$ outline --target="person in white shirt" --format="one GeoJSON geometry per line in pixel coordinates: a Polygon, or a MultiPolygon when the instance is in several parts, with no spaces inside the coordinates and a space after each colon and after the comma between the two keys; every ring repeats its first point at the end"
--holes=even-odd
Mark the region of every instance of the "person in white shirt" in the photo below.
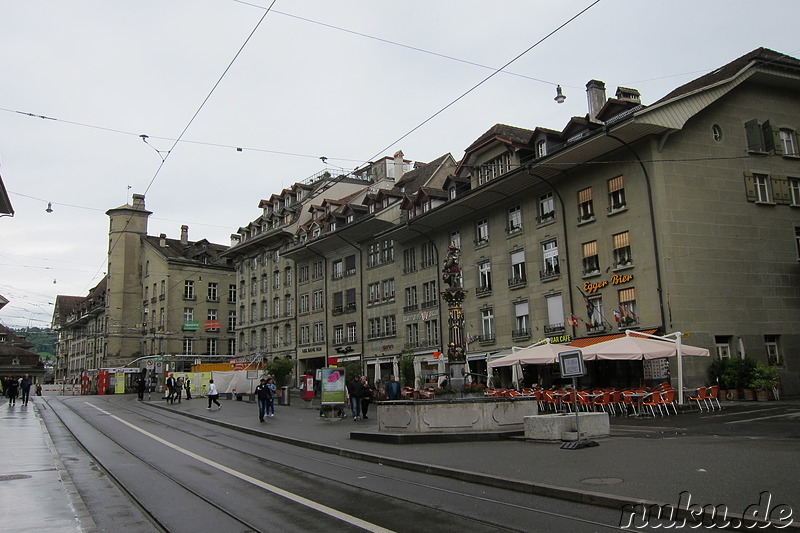
{"type": "Polygon", "coordinates": [[[207,409],[210,410],[211,408],[212,402],[218,406],[218,409],[221,409],[221,405],[218,401],[219,394],[212,378],[209,382],[209,389],[207,397],[208,397],[208,405],[207,409]]]}

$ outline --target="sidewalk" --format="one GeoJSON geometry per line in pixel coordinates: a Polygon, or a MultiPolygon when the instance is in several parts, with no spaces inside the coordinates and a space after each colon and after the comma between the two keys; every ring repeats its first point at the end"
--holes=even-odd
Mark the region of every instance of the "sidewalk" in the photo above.
{"type": "Polygon", "coordinates": [[[4,510],[3,527],[7,526],[20,533],[48,531],[69,532],[89,532],[95,530],[95,525],[72,482],[37,411],[34,398],[25,407],[19,402],[14,406],[10,406],[4,397],[0,408],[3,421],[0,442],[0,466],[0,501],[4,510]]]}
{"type": "MultiPolygon", "coordinates": [[[[667,417],[633,421],[622,417],[612,417],[612,437],[597,440],[600,446],[575,450],[561,449],[559,444],[538,443],[517,439],[497,441],[401,445],[350,439],[351,431],[377,431],[377,408],[372,404],[370,419],[356,422],[351,419],[321,419],[317,409],[310,408],[295,395],[290,406],[276,406],[276,417],[258,422],[257,406],[243,401],[223,401],[221,410],[207,410],[207,399],[199,398],[172,405],[153,400],[152,405],[273,439],[349,457],[527,492],[618,508],[632,502],[678,503],[682,492],[688,491],[693,505],[725,505],[730,513],[742,515],[749,506],[759,503],[760,494],[766,490],[772,497],[770,506],[785,504],[800,512],[800,490],[796,481],[800,475],[797,439],[751,435],[746,424],[737,425],[748,437],[704,435],[682,427],[703,413],[693,412],[667,417]]],[[[725,410],[730,413],[774,407],[775,403],[731,403],[725,410]]],[[[793,526],[800,526],[796,518],[793,526]]]]}

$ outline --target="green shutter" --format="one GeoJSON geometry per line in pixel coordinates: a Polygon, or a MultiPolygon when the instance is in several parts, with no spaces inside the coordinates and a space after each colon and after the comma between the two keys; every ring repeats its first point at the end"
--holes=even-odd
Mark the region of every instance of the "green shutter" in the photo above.
{"type": "Polygon", "coordinates": [[[761,125],[763,142],[764,142],[764,147],[768,152],[775,149],[775,139],[769,120],[767,120],[761,125]]]}
{"type": "Polygon", "coordinates": [[[748,151],[762,152],[764,151],[761,132],[757,119],[753,119],[745,123],[748,151]]]}
{"type": "Polygon", "coordinates": [[[773,195],[773,200],[776,204],[789,205],[791,201],[790,193],[786,176],[776,175],[771,175],[771,180],[773,195]]]}
{"type": "Polygon", "coordinates": [[[745,172],[744,175],[745,179],[746,197],[748,202],[755,202],[757,198],[756,194],[754,178],[752,172],[745,172]]]}

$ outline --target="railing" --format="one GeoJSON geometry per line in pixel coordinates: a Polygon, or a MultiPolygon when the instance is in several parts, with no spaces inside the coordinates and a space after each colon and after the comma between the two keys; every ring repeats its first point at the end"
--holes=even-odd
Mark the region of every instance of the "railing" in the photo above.
{"type": "Polygon", "coordinates": [[[527,281],[525,277],[524,276],[522,277],[515,277],[508,279],[508,287],[511,288],[518,288],[526,285],[527,281]]]}
{"type": "Polygon", "coordinates": [[[409,305],[404,307],[403,310],[405,312],[409,312],[416,311],[418,308],[418,304],[412,304],[414,305],[409,305]]]}
{"type": "Polygon", "coordinates": [[[559,278],[560,276],[560,270],[557,268],[553,270],[541,271],[539,273],[541,282],[542,281],[559,278]]]}
{"type": "Polygon", "coordinates": [[[531,336],[531,331],[528,327],[527,329],[520,329],[512,331],[512,340],[520,340],[529,339],[531,336]]]}
{"type": "Polygon", "coordinates": [[[555,217],[555,211],[551,211],[540,215],[536,217],[537,223],[542,224],[548,222],[554,221],[555,217]]]}
{"type": "Polygon", "coordinates": [[[563,333],[565,330],[565,324],[551,324],[544,326],[544,332],[546,335],[550,334],[559,333],[563,333]]]}

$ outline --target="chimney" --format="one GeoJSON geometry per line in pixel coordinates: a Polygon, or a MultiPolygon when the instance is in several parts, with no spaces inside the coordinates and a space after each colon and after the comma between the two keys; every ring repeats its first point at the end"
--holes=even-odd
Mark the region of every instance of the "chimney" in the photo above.
{"type": "Polygon", "coordinates": [[[162,233],[159,236],[159,245],[161,248],[165,248],[166,246],[166,234],[162,233]]]}
{"type": "Polygon", "coordinates": [[[188,244],[188,229],[189,229],[187,225],[182,225],[181,228],[181,235],[180,240],[181,244],[186,245],[188,244]]]}
{"type": "Polygon", "coordinates": [[[596,117],[606,101],[605,83],[598,80],[590,80],[586,85],[588,105],[588,114],[590,122],[597,122],[596,117]]]}
{"type": "Polygon", "coordinates": [[[241,235],[237,234],[231,234],[230,237],[231,243],[231,247],[233,247],[237,245],[241,242],[241,235]]]}
{"type": "Polygon", "coordinates": [[[132,207],[138,210],[145,210],[145,196],[141,194],[133,194],[132,207]]]}
{"type": "Polygon", "coordinates": [[[403,176],[404,172],[404,153],[400,150],[393,155],[394,161],[393,163],[394,167],[394,172],[393,176],[395,180],[399,180],[403,176]]]}
{"type": "Polygon", "coordinates": [[[618,87],[616,93],[615,97],[620,100],[630,101],[632,102],[641,103],[640,94],[638,90],[631,88],[622,87],[618,87]]]}

